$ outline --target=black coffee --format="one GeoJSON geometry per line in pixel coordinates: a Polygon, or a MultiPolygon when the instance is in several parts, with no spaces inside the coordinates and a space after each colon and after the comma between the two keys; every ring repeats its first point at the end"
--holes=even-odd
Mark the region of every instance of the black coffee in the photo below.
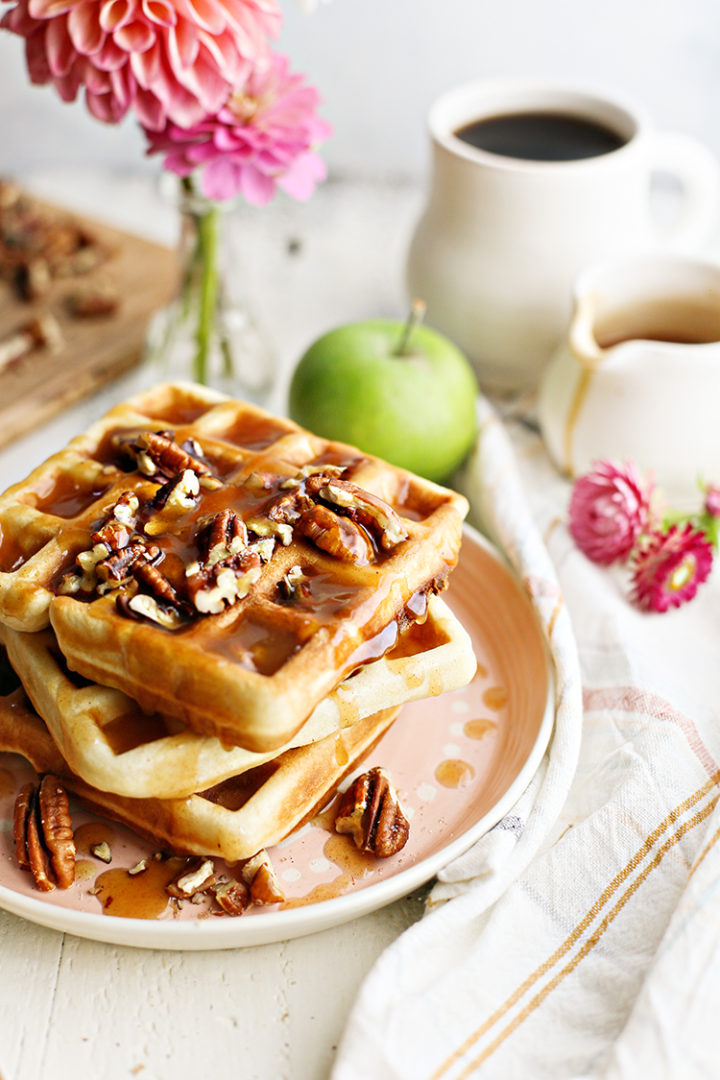
{"type": "Polygon", "coordinates": [[[507,157],[535,161],[569,161],[596,157],[613,151],[623,146],[627,140],[609,127],[586,118],[564,113],[535,111],[491,116],[468,123],[455,131],[455,136],[475,148],[507,157]]]}

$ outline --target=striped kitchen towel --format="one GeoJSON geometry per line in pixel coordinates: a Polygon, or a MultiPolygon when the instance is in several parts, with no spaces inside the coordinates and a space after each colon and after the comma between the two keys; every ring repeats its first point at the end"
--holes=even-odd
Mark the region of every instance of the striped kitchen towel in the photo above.
{"type": "Polygon", "coordinates": [[[481,406],[482,434],[465,483],[477,520],[506,553],[531,592],[548,635],[559,691],[554,738],[539,774],[512,813],[471,850],[443,871],[430,896],[427,914],[384,953],[362,986],[338,1053],[333,1080],[429,1080],[571,1078],[687,1078],[720,1076],[713,1029],[720,992],[720,577],[718,571],[693,602],[667,615],[645,615],[628,605],[622,573],[596,567],[575,548],[564,524],[570,486],[553,472],[537,435],[518,422],[502,426],[487,405],[481,406]]]}

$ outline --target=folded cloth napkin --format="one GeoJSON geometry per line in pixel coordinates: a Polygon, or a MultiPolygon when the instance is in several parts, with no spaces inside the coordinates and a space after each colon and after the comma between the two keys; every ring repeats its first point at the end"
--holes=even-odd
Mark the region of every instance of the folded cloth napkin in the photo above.
{"type": "Polygon", "coordinates": [[[502,426],[487,405],[482,404],[480,441],[465,484],[477,521],[503,549],[529,589],[546,630],[556,673],[558,697],[554,737],[541,770],[512,813],[467,853],[444,870],[431,894],[426,915],[383,954],[362,986],[339,1050],[332,1080],[460,1080],[467,1077],[500,1078],[684,1078],[720,1076],[713,1026],[720,989],[720,666],[720,582],[718,572],[690,604],[665,615],[645,615],[628,604],[623,574],[594,566],[575,548],[564,523],[570,486],[553,472],[537,435],[518,422],[502,426]],[[560,606],[554,563],[570,618],[560,606]],[[570,619],[581,659],[578,672],[570,619]],[[514,457],[528,496],[521,494],[514,457]],[[581,732],[578,768],[572,780],[581,732]]]}

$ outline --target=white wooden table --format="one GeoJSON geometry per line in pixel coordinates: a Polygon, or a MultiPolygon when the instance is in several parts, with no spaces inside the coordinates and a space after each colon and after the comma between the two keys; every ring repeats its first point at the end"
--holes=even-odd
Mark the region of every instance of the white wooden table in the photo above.
{"type": "MultiPolygon", "coordinates": [[[[117,947],[71,937],[0,912],[0,1080],[61,1080],[91,1076],[109,1080],[131,1077],[153,1080],[232,1076],[245,1080],[322,1080],[328,1075],[345,1020],[362,979],[384,948],[422,914],[422,898],[417,894],[344,926],[286,943],[217,952],[166,952],[117,947]]],[[[422,194],[407,186],[362,186],[330,183],[303,207],[285,202],[247,215],[246,271],[251,305],[276,351],[282,369],[272,405],[282,409],[288,373],[306,345],[332,325],[368,316],[404,314],[403,261],[408,239],[422,194]]],[[[169,244],[173,242],[176,219],[148,179],[69,172],[24,177],[36,193],[169,244]]],[[[108,407],[143,382],[142,371],[121,380],[0,453],[0,487],[17,480],[108,407]]]]}

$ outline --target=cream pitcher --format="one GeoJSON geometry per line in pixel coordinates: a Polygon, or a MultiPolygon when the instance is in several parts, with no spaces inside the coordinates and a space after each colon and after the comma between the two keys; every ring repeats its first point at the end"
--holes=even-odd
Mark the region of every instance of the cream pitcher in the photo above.
{"type": "Polygon", "coordinates": [[[675,498],[697,496],[698,479],[716,483],[720,480],[720,424],[717,417],[720,398],[720,265],[678,257],[651,257],[614,260],[588,269],[578,278],[574,293],[574,311],[567,336],[547,366],[541,384],[538,405],[541,429],[548,451],[558,468],[572,477],[585,472],[595,459],[631,460],[675,498]]]}
{"type": "Polygon", "coordinates": [[[428,322],[455,340],[473,362],[484,390],[513,392],[536,387],[543,367],[568,325],[572,282],[584,267],[611,256],[656,250],[691,251],[707,240],[717,220],[720,174],[713,154],[689,136],[654,132],[640,109],[601,95],[529,81],[498,80],[458,87],[438,99],[428,114],[433,153],[433,172],[427,204],[412,238],[407,263],[408,291],[426,301],[428,322]],[[651,176],[658,170],[673,175],[683,191],[674,228],[659,230],[651,204],[651,176]],[[541,125],[540,132],[523,131],[527,125],[541,125]],[[505,141],[498,142],[498,127],[505,130],[505,141]]]}

